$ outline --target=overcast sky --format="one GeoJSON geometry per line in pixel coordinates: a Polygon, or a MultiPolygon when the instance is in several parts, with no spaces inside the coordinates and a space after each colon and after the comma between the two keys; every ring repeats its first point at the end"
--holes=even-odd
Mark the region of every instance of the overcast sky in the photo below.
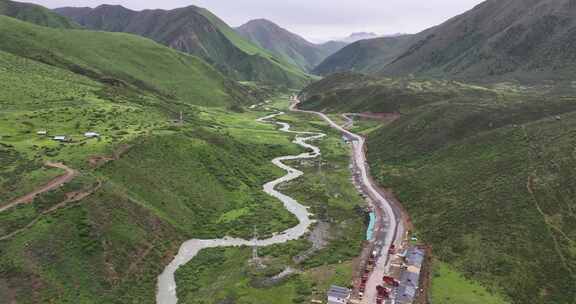
{"type": "Polygon", "coordinates": [[[209,9],[223,19],[232,26],[237,26],[251,19],[258,18],[265,18],[275,22],[282,26],[311,40],[317,41],[326,40],[330,38],[346,36],[353,32],[367,31],[379,34],[414,33],[440,23],[451,17],[464,12],[483,0],[191,0],[164,0],[160,1],[140,0],[29,0],[33,2],[52,8],[64,6],[97,6],[101,4],[119,4],[135,10],[158,8],[169,9],[191,5],[201,6],[209,9]]]}

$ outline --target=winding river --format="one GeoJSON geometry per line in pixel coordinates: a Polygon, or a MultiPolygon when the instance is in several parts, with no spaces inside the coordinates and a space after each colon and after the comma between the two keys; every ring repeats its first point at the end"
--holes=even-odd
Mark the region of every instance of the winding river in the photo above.
{"type": "Polygon", "coordinates": [[[294,143],[312,151],[298,155],[278,157],[271,162],[284,170],[288,173],[282,177],[268,183],[263,186],[263,191],[269,195],[279,199],[284,205],[286,209],[297,217],[299,221],[298,225],[268,239],[260,240],[248,240],[225,237],[227,238],[209,240],[193,239],[185,242],[181,247],[177,255],[158,278],[156,304],[176,304],[178,301],[176,289],[175,273],[180,266],[184,265],[193,259],[201,250],[209,248],[225,247],[251,246],[255,245],[263,247],[283,243],[300,238],[309,230],[310,225],[314,222],[310,218],[310,214],[307,207],[303,206],[294,199],[274,189],[279,185],[298,178],[304,173],[284,164],[283,161],[302,159],[312,159],[320,156],[321,152],[319,148],[306,142],[319,139],[327,136],[322,133],[290,131],[291,126],[287,123],[270,120],[285,113],[279,112],[274,114],[263,117],[256,121],[266,123],[274,123],[281,126],[280,131],[290,133],[301,135],[295,138],[294,143]]]}

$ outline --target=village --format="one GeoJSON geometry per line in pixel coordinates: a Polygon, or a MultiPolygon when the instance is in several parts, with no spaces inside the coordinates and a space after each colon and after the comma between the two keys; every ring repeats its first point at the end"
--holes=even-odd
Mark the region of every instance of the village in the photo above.
{"type": "MultiPolygon", "coordinates": [[[[391,203],[394,217],[402,220],[398,226],[392,227],[388,218],[376,202],[379,198],[372,195],[367,190],[359,167],[368,165],[360,162],[353,156],[350,168],[353,174],[352,181],[360,196],[364,198],[369,206],[366,211],[369,217],[369,222],[366,235],[366,242],[357,267],[354,280],[349,288],[334,285],[328,290],[326,299],[328,304],[398,304],[427,303],[427,278],[429,274],[430,261],[425,259],[431,255],[427,246],[419,245],[418,240],[411,232],[411,224],[405,211],[396,203],[391,203]],[[391,242],[388,248],[385,244],[388,229],[394,229],[395,242],[391,242]],[[369,285],[369,280],[373,282],[376,275],[376,284],[369,285]],[[404,232],[403,227],[408,227],[407,231],[404,232]],[[377,263],[383,259],[385,263],[377,263]],[[366,296],[370,293],[376,296],[366,296]],[[376,290],[367,290],[372,287],[376,290]]],[[[347,144],[353,146],[360,144],[358,139],[345,133],[341,139],[347,144]]],[[[385,197],[385,193],[378,193],[385,197]]]]}
{"type": "MultiPolygon", "coordinates": [[[[73,137],[69,135],[50,135],[48,131],[46,130],[40,130],[35,133],[39,136],[52,139],[54,141],[62,143],[69,143],[73,141],[73,137]]],[[[99,133],[91,131],[90,131],[83,133],[83,137],[86,139],[97,139],[101,137],[99,133]]]]}

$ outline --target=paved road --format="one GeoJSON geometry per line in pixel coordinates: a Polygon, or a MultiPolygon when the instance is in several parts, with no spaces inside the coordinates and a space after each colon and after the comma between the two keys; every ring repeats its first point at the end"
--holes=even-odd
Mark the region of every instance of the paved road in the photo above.
{"type": "Polygon", "coordinates": [[[394,243],[398,248],[402,242],[402,237],[405,231],[402,219],[402,213],[390,202],[386,198],[372,179],[369,173],[368,164],[366,158],[366,143],[365,138],[359,135],[352,133],[336,123],[323,113],[312,111],[298,110],[299,99],[294,101],[290,108],[293,111],[315,114],[319,116],[327,122],[333,128],[339,131],[346,137],[352,141],[353,155],[353,165],[354,171],[359,173],[359,179],[362,188],[372,202],[376,212],[377,218],[377,224],[375,228],[375,242],[380,249],[377,253],[377,259],[376,266],[369,279],[366,286],[366,291],[362,302],[368,304],[372,304],[376,303],[376,287],[382,283],[382,277],[389,272],[391,259],[388,250],[394,243]]]}
{"type": "Polygon", "coordinates": [[[48,183],[25,195],[12,201],[4,206],[0,207],[0,212],[3,212],[14,207],[18,205],[32,202],[37,195],[50,191],[57,188],[66,183],[70,182],[73,178],[77,176],[78,172],[76,170],[72,169],[61,163],[50,163],[50,162],[45,165],[53,168],[59,168],[65,170],[65,174],[64,174],[53,179],[48,183]]]}
{"type": "MultiPolygon", "coordinates": [[[[278,185],[296,179],[305,173],[284,164],[283,161],[301,159],[312,159],[321,155],[321,150],[317,147],[306,142],[319,139],[325,136],[323,133],[291,131],[289,123],[279,122],[273,122],[281,126],[280,131],[306,136],[296,138],[293,142],[310,151],[299,155],[279,157],[271,161],[277,166],[288,172],[285,176],[263,185],[263,191],[283,202],[285,208],[296,216],[299,221],[298,225],[268,239],[262,240],[248,240],[228,238],[209,240],[193,239],[186,242],[181,246],[178,254],[158,278],[156,301],[157,304],[174,304],[178,302],[176,290],[176,284],[174,275],[178,268],[192,260],[200,251],[207,248],[224,247],[251,246],[255,245],[260,246],[268,246],[298,239],[308,231],[310,226],[314,221],[310,219],[310,215],[308,211],[308,207],[302,205],[294,199],[280,192],[275,189],[278,185]]],[[[285,113],[278,113],[258,119],[259,122],[267,123],[271,123],[270,119],[285,113]]]]}

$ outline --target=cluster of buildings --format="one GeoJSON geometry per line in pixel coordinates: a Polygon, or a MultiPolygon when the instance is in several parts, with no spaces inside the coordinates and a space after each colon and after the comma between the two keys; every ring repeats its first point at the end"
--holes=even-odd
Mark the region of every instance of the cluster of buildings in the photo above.
{"type": "MultiPolygon", "coordinates": [[[[63,135],[49,136],[49,135],[48,131],[44,130],[39,130],[41,131],[37,131],[37,135],[40,136],[47,137],[51,137],[52,140],[59,142],[69,142],[71,141],[71,137],[67,135],[63,135]]],[[[92,138],[98,138],[102,135],[96,132],[84,132],[84,137],[89,139],[92,138]]]]}
{"type": "Polygon", "coordinates": [[[418,296],[422,267],[424,263],[426,254],[425,250],[414,246],[412,246],[403,253],[402,254],[406,263],[402,266],[402,271],[400,275],[400,282],[396,295],[396,303],[401,304],[408,304],[413,303],[417,296],[418,296]]]}

